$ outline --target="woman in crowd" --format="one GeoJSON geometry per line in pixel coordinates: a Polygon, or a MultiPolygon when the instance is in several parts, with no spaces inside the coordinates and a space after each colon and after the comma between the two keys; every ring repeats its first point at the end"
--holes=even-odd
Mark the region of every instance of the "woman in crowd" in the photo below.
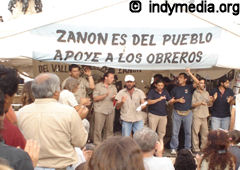
{"type": "Polygon", "coordinates": [[[79,105],[74,95],[75,91],[76,92],[79,85],[79,81],[77,79],[73,78],[69,78],[66,82],[63,88],[63,89],[60,94],[59,98],[59,102],[63,104],[66,104],[70,106],[74,107],[79,114],[79,116],[83,119],[87,117],[88,111],[87,107],[84,106],[84,102],[86,101],[81,101],[81,102],[79,105]]]}
{"type": "Polygon", "coordinates": [[[77,79],[73,78],[69,77],[71,78],[68,78],[64,86],[62,91],[61,92],[59,97],[59,101],[60,103],[68,105],[75,108],[75,110],[76,110],[83,121],[82,121],[84,126],[88,133],[89,132],[90,126],[90,125],[87,119],[85,119],[88,113],[88,108],[85,106],[86,100],[90,100],[86,98],[82,99],[80,104],[79,105],[74,95],[75,91],[76,92],[79,85],[79,81],[77,79]]]}
{"type": "MultiPolygon", "coordinates": [[[[2,65],[0,65],[0,130],[2,130],[3,126],[3,122],[5,115],[5,114],[9,109],[12,103],[14,96],[14,95],[17,91],[19,78],[17,73],[15,69],[7,68],[2,65]]],[[[32,157],[32,162],[31,159],[27,153],[20,149],[15,148],[4,144],[4,140],[1,136],[0,145],[0,157],[6,159],[11,167],[15,169],[16,170],[33,170],[33,166],[36,166],[38,160],[38,156],[39,148],[35,148],[34,152],[31,153],[37,154],[32,157]]],[[[29,152],[30,148],[29,145],[27,143],[27,149],[29,152]]],[[[32,144],[31,142],[31,146],[32,148],[32,144]]],[[[35,143],[34,146],[36,146],[35,143]]]]}
{"type": "Polygon", "coordinates": [[[236,158],[236,170],[239,168],[240,164],[240,148],[238,144],[240,143],[240,131],[236,130],[232,130],[234,131],[230,131],[229,134],[230,145],[229,150],[236,158]]]}
{"type": "Polygon", "coordinates": [[[201,161],[199,167],[201,170],[235,170],[235,164],[236,160],[234,156],[229,152],[229,144],[230,144],[229,140],[229,136],[227,132],[222,130],[215,130],[210,132],[209,131],[207,144],[203,152],[203,156],[201,161]]]}
{"type": "Polygon", "coordinates": [[[32,81],[29,81],[25,83],[23,87],[22,94],[22,99],[21,97],[22,103],[23,106],[33,103],[35,99],[33,95],[31,87],[32,83],[32,81]]]}
{"type": "Polygon", "coordinates": [[[90,170],[144,170],[143,158],[142,155],[141,150],[137,144],[133,139],[129,137],[124,137],[116,136],[110,138],[106,140],[95,149],[92,156],[85,169],[90,170]]]}

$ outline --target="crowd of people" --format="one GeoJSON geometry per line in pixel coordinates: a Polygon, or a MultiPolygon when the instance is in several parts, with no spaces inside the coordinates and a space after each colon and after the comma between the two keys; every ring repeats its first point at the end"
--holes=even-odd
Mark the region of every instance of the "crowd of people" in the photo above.
{"type": "Polygon", "coordinates": [[[1,136],[0,151],[0,166],[11,169],[22,170],[34,169],[39,170],[138,170],[155,170],[159,169],[170,170],[193,170],[197,169],[208,170],[234,170],[239,168],[240,160],[240,149],[238,145],[240,141],[240,132],[236,121],[238,104],[233,92],[229,87],[229,80],[224,77],[219,80],[219,86],[207,93],[205,79],[199,79],[191,73],[190,69],[186,69],[186,73],[179,73],[177,83],[170,81],[158,74],[155,78],[147,95],[135,85],[135,77],[127,74],[124,79],[125,84],[124,88],[118,91],[114,83],[115,74],[111,70],[105,73],[101,81],[95,84],[90,68],[84,67],[85,78],[80,76],[80,67],[72,63],[69,67],[69,77],[61,83],[59,77],[52,73],[43,73],[37,76],[32,82],[28,82],[24,85],[22,99],[23,106],[16,114],[11,106],[18,87],[19,77],[16,70],[0,65],[0,132],[1,136]],[[164,140],[169,113],[172,112],[172,133],[170,143],[171,154],[177,157],[176,159],[164,157],[164,140]],[[122,128],[121,135],[114,136],[113,127],[116,110],[120,110],[120,117],[122,128]],[[179,133],[182,124],[184,131],[184,149],[179,149],[179,133]],[[93,144],[87,144],[91,127],[93,131],[93,144]],[[211,106],[211,123],[208,127],[209,111],[211,106]],[[87,89],[93,89],[92,97],[88,96],[87,89]],[[147,124],[143,117],[143,112],[147,112],[147,124]],[[189,84],[189,76],[194,82],[189,84]],[[236,104],[231,113],[230,107],[236,104]],[[94,121],[88,119],[91,114],[94,121]]]}

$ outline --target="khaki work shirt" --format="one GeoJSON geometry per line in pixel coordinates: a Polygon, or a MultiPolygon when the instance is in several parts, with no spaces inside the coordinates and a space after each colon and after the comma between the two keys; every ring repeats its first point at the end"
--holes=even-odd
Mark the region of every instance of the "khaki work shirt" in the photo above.
{"type": "Polygon", "coordinates": [[[112,97],[117,94],[117,90],[115,85],[109,85],[108,88],[105,86],[103,82],[99,82],[101,83],[96,84],[96,86],[93,92],[93,97],[104,95],[109,91],[109,95],[102,100],[97,102],[94,102],[94,112],[106,114],[109,114],[114,113],[113,99],[112,97]]]}
{"type": "Polygon", "coordinates": [[[118,102],[119,103],[120,103],[123,96],[127,96],[127,98],[123,105],[122,104],[121,111],[121,119],[128,122],[134,122],[138,121],[143,120],[142,113],[136,111],[137,107],[139,107],[141,104],[141,100],[143,100],[146,98],[144,92],[141,90],[135,87],[132,96],[130,96],[130,95],[126,88],[125,88],[118,92],[118,93],[115,98],[118,102]]]}
{"type": "MultiPolygon", "coordinates": [[[[205,90],[201,93],[200,91],[196,89],[193,94],[192,100],[192,104],[194,104],[202,102],[209,103],[209,93],[205,90]]],[[[207,118],[209,116],[209,112],[208,105],[201,105],[199,106],[198,106],[194,108],[193,109],[193,115],[194,117],[203,118],[207,118]]]]}
{"type": "MultiPolygon", "coordinates": [[[[89,88],[89,83],[85,78],[79,77],[81,78],[78,78],[80,84],[79,85],[77,90],[74,94],[78,102],[79,103],[80,103],[80,99],[82,98],[86,98],[87,96],[87,88],[89,88]]],[[[66,78],[62,83],[62,88],[63,88],[66,82],[70,77],[66,78]]]]}
{"type": "Polygon", "coordinates": [[[51,98],[47,98],[43,99],[36,99],[34,103],[25,106],[19,110],[18,125],[20,129],[23,133],[26,139],[33,139],[37,141],[40,145],[40,149],[39,160],[37,166],[41,167],[56,168],[63,168],[73,164],[77,163],[78,157],[74,147],[83,147],[86,143],[88,135],[84,127],[81,119],[75,109],[69,106],[58,103],[55,99],[51,98]]]}

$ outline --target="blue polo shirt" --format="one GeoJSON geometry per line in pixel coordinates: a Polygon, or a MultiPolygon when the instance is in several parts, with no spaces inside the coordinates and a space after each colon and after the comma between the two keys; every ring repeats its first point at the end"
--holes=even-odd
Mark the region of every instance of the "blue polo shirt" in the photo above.
{"type": "Polygon", "coordinates": [[[169,101],[171,98],[167,90],[165,89],[164,88],[161,94],[157,91],[155,90],[157,89],[151,89],[149,93],[148,94],[147,99],[154,100],[160,98],[161,96],[165,96],[167,98],[156,103],[155,104],[149,105],[148,109],[150,113],[161,116],[165,116],[167,115],[166,108],[166,101],[169,101]]]}
{"type": "Polygon", "coordinates": [[[178,99],[184,97],[185,101],[185,103],[178,103],[180,102],[174,103],[174,109],[177,110],[182,111],[186,111],[190,109],[191,109],[192,105],[192,95],[194,91],[194,88],[192,84],[191,85],[179,86],[174,87],[172,91],[171,92],[171,97],[175,97],[173,98],[178,99]]]}
{"type": "Polygon", "coordinates": [[[222,95],[221,92],[220,93],[219,88],[217,88],[213,89],[210,93],[211,97],[212,96],[217,92],[217,98],[214,102],[212,108],[212,114],[210,114],[214,117],[222,118],[226,117],[230,117],[230,105],[227,101],[227,98],[230,96],[234,96],[233,90],[229,88],[225,89],[224,93],[222,95]]]}

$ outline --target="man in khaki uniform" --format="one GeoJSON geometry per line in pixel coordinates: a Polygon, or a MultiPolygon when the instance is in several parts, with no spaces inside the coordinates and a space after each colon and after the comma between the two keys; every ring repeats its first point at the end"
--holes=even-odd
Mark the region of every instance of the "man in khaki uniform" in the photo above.
{"type": "Polygon", "coordinates": [[[86,90],[87,88],[94,89],[94,87],[95,87],[93,78],[91,74],[91,70],[87,67],[84,69],[84,73],[88,76],[88,80],[82,77],[78,77],[80,76],[80,68],[79,66],[75,64],[71,64],[69,67],[69,74],[70,76],[63,81],[62,85],[62,89],[63,89],[65,85],[67,80],[71,77],[72,77],[79,80],[79,85],[77,90],[74,94],[79,104],[88,105],[90,105],[90,100],[91,99],[87,98],[87,94],[86,90]]]}
{"type": "Polygon", "coordinates": [[[200,131],[201,137],[201,148],[202,150],[207,140],[208,130],[208,126],[207,117],[209,116],[209,112],[208,107],[209,106],[211,102],[209,94],[205,89],[205,81],[204,79],[200,79],[199,82],[199,84],[196,90],[194,91],[192,101],[193,113],[192,132],[192,138],[193,152],[200,152],[199,145],[199,139],[198,135],[200,131]]]}
{"type": "Polygon", "coordinates": [[[141,109],[146,106],[142,106],[140,105],[144,103],[145,95],[143,91],[137,88],[135,88],[135,78],[131,75],[126,75],[125,78],[125,84],[126,88],[125,88],[118,92],[118,93],[115,98],[117,101],[117,109],[121,109],[121,113],[122,127],[122,136],[130,136],[132,131],[135,132],[143,128],[143,120],[142,113],[140,113],[141,109]]]}
{"type": "Polygon", "coordinates": [[[104,134],[104,138],[108,137],[113,136],[113,126],[115,109],[113,103],[113,101],[117,93],[117,90],[115,85],[113,85],[114,78],[114,74],[110,72],[108,72],[104,74],[103,78],[103,82],[98,83],[95,88],[93,92],[94,108],[95,117],[94,132],[94,144],[98,144],[101,143],[102,139],[102,135],[103,127],[105,132],[104,134]]]}

